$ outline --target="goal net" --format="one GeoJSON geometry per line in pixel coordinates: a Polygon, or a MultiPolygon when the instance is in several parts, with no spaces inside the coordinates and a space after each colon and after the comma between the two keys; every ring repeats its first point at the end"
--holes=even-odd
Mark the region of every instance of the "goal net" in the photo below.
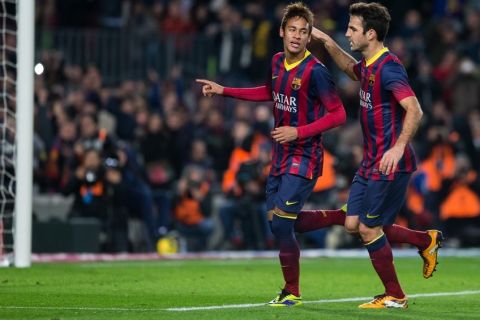
{"type": "Polygon", "coordinates": [[[15,193],[15,189],[16,177],[15,173],[16,153],[16,84],[17,56],[16,52],[17,32],[17,21],[16,17],[17,5],[15,0],[2,0],[0,11],[0,80],[1,85],[0,98],[0,265],[8,265],[12,261],[13,245],[13,236],[15,193]]]}

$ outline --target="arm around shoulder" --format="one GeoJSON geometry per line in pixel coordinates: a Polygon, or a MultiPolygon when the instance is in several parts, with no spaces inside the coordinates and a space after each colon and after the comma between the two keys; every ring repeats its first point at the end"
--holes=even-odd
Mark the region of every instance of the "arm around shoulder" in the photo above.
{"type": "Polygon", "coordinates": [[[357,81],[358,79],[356,73],[354,72],[354,68],[357,63],[356,59],[343,50],[330,36],[318,29],[314,27],[312,30],[312,40],[321,42],[324,46],[328,52],[339,68],[347,74],[352,80],[357,81]]]}

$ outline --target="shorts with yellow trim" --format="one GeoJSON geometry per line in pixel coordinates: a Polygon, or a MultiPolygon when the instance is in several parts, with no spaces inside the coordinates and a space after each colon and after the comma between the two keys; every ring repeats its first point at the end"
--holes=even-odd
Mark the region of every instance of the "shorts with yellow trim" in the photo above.
{"type": "Polygon", "coordinates": [[[297,214],[301,211],[305,202],[310,195],[315,185],[317,178],[309,179],[299,176],[291,174],[284,174],[277,176],[269,175],[266,186],[266,195],[267,211],[273,210],[276,207],[289,214],[285,218],[295,219],[297,214]]]}

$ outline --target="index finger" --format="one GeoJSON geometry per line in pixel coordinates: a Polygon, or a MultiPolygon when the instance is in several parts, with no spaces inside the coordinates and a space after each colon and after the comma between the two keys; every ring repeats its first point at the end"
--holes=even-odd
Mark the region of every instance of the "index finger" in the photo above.
{"type": "Polygon", "coordinates": [[[210,83],[210,81],[205,79],[196,79],[196,81],[197,83],[208,84],[210,83]]]}

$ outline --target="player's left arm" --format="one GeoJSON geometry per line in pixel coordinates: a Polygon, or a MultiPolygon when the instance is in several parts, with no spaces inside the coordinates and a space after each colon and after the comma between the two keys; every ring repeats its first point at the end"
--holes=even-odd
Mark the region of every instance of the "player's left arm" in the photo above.
{"type": "Polygon", "coordinates": [[[327,111],[327,114],[320,118],[309,124],[297,127],[285,126],[275,128],[271,133],[273,139],[280,143],[285,143],[299,139],[311,137],[338,126],[344,124],[346,120],[346,113],[342,102],[338,95],[330,75],[325,67],[321,65],[321,67],[313,71],[311,77],[314,77],[311,81],[317,94],[325,107],[327,111]]]}
{"type": "Polygon", "coordinates": [[[384,174],[387,175],[395,171],[398,164],[401,159],[408,144],[413,138],[420,124],[423,112],[417,98],[408,83],[408,79],[404,68],[398,64],[390,64],[384,72],[382,69],[382,76],[386,79],[385,84],[381,83],[389,90],[391,90],[395,98],[406,112],[401,132],[393,147],[385,152],[380,162],[379,171],[384,174]]]}

